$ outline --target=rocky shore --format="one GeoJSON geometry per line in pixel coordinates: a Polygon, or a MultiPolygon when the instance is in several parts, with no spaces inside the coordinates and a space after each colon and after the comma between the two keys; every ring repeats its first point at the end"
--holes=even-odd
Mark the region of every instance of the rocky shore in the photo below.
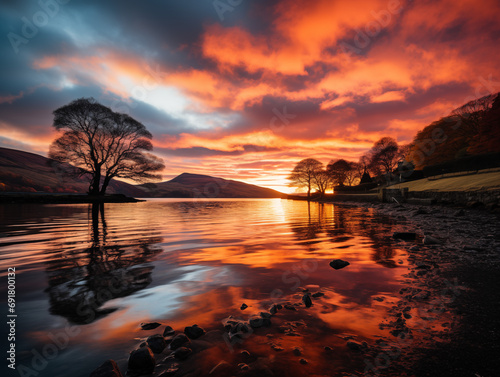
{"type": "MultiPolygon", "coordinates": [[[[403,276],[402,287],[390,303],[386,319],[378,326],[387,330],[387,335],[365,340],[353,334],[340,333],[318,342],[329,330],[315,320],[309,311],[315,309],[328,310],[321,300],[329,293],[316,286],[300,287],[294,295],[261,303],[259,307],[248,308],[244,302],[239,308],[228,309],[228,316],[211,328],[203,329],[195,324],[181,329],[172,329],[168,324],[152,323],[141,325],[145,336],[128,358],[116,362],[108,360],[92,373],[92,377],[120,377],[125,370],[127,376],[304,376],[314,375],[357,376],[494,376],[499,372],[500,303],[500,234],[498,230],[499,215],[484,210],[450,207],[379,203],[342,203],[341,206],[353,206],[392,220],[392,232],[385,237],[406,252],[408,271],[403,276]],[[294,340],[299,338],[308,346],[294,346],[294,340]]],[[[329,263],[334,273],[336,269],[350,269],[348,261],[333,260],[329,263]]],[[[385,297],[375,297],[376,301],[384,302],[385,297]]]]}

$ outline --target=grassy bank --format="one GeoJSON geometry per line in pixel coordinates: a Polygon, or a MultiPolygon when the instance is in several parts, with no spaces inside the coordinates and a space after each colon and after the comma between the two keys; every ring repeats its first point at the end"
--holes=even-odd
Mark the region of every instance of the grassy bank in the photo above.
{"type": "Polygon", "coordinates": [[[452,177],[446,177],[433,180],[426,178],[410,182],[406,182],[390,186],[387,188],[408,188],[410,192],[415,191],[466,191],[489,190],[496,190],[500,189],[500,171],[494,172],[479,172],[476,174],[452,177]]]}

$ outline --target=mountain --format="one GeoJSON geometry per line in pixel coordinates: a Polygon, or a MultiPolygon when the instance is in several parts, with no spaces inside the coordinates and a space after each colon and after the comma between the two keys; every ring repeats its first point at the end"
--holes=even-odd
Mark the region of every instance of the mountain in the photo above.
{"type": "Polygon", "coordinates": [[[183,173],[169,181],[154,184],[150,183],[139,185],[139,187],[146,191],[148,196],[155,197],[171,197],[204,198],[286,198],[287,195],[272,189],[262,187],[237,181],[224,179],[205,175],[183,173]]]}
{"type": "MultiPolygon", "coordinates": [[[[72,178],[70,173],[75,172],[75,168],[68,164],[62,164],[54,160],[49,159],[39,155],[22,151],[0,147],[0,192],[35,192],[39,191],[43,192],[60,193],[87,193],[89,184],[84,178],[72,178]]],[[[114,179],[110,184],[108,190],[109,193],[120,193],[129,196],[144,196],[144,191],[137,187],[114,179]]]]}
{"type": "MultiPolygon", "coordinates": [[[[68,164],[62,164],[54,160],[35,154],[7,148],[0,148],[0,192],[39,192],[62,193],[87,193],[89,183],[83,178],[75,178],[70,174],[75,172],[75,168],[68,164]]],[[[274,190],[237,181],[196,174],[184,173],[169,181],[158,183],[148,183],[140,185],[133,185],[113,179],[108,188],[107,192],[111,194],[122,194],[135,197],[164,197],[207,198],[286,198],[287,195],[274,190]]]]}

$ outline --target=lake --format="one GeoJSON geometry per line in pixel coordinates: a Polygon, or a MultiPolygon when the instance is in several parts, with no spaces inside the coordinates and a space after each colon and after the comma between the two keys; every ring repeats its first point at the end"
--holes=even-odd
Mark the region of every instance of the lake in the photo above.
{"type": "MultiPolygon", "coordinates": [[[[275,199],[153,199],[145,202],[125,204],[117,203],[105,204],[103,209],[83,204],[67,205],[0,205],[0,231],[1,297],[3,308],[7,297],[7,268],[16,268],[16,365],[44,376],[87,376],[106,359],[115,359],[123,367],[130,351],[138,346],[143,338],[156,332],[141,330],[140,323],[156,321],[182,331],[185,326],[197,324],[207,330],[222,329],[222,320],[229,315],[246,317],[275,302],[300,302],[303,289],[324,294],[310,308],[296,307],[308,330],[300,330],[300,336],[287,336],[269,328],[237,345],[227,344],[228,350],[246,348],[255,353],[268,352],[269,343],[259,340],[267,334],[286,350],[298,346],[309,350],[308,361],[320,370],[331,360],[329,370],[340,370],[353,361],[344,342],[352,337],[360,342],[387,335],[387,331],[379,326],[393,303],[407,271],[406,252],[396,247],[390,237],[395,225],[391,218],[376,215],[371,209],[275,199]],[[341,270],[333,270],[328,263],[337,258],[349,261],[351,265],[341,270]],[[338,350],[335,357],[324,358],[321,353],[325,345],[338,350]],[[250,308],[239,310],[243,302],[250,308]]],[[[285,319],[296,314],[284,309],[275,316],[285,319]]],[[[219,362],[218,355],[214,355],[214,365],[219,362]]]]}

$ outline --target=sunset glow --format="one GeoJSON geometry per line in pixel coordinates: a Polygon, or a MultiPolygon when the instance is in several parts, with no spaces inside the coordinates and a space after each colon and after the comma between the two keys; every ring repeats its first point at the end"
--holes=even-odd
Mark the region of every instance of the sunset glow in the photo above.
{"type": "Polygon", "coordinates": [[[184,172],[204,174],[243,181],[291,193],[286,177],[299,160],[312,156],[325,164],[336,158],[356,160],[382,136],[390,136],[402,143],[410,142],[418,131],[470,99],[500,90],[497,45],[500,34],[498,1],[447,0],[433,1],[361,0],[347,2],[326,0],[308,1],[276,0],[240,2],[221,13],[211,2],[139,4],[128,0],[115,5],[92,2],[62,4],[30,38],[23,36],[24,20],[31,20],[40,9],[38,3],[6,4],[2,17],[2,85],[0,95],[0,145],[46,155],[55,134],[52,128],[52,111],[76,98],[90,96],[116,111],[128,113],[152,131],[155,154],[165,159],[164,181],[184,172]]]}

